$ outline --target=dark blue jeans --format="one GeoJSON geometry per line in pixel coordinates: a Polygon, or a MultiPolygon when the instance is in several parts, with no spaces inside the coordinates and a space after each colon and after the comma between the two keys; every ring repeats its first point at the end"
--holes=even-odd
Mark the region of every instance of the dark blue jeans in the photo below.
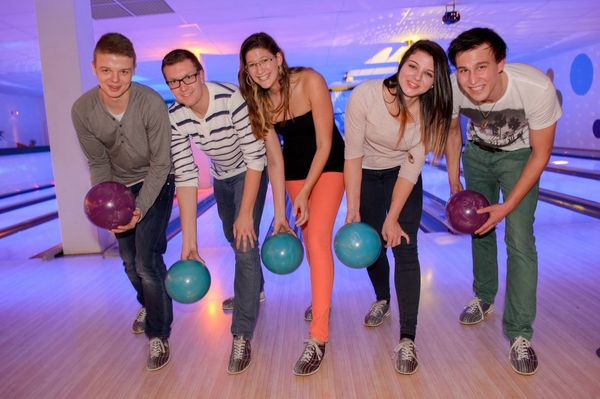
{"type": "MultiPolygon", "coordinates": [[[[165,289],[164,282],[167,271],[163,258],[167,245],[166,230],[171,213],[174,195],[174,180],[173,175],[169,175],[155,202],[135,228],[124,233],[116,234],[119,247],[119,252],[124,264],[125,271],[137,293],[137,299],[147,312],[145,333],[149,338],[160,337],[169,337],[173,318],[172,302],[165,289]]],[[[136,197],[144,183],[138,183],[130,188],[136,197]]]]}
{"type": "MultiPolygon", "coordinates": [[[[399,307],[401,335],[415,337],[420,295],[420,265],[418,257],[417,236],[421,218],[423,193],[421,176],[420,175],[400,214],[398,221],[401,227],[410,237],[409,245],[403,238],[401,244],[392,248],[395,261],[395,287],[399,307]]],[[[383,245],[385,245],[381,236],[381,231],[391,204],[393,190],[398,177],[399,167],[382,170],[362,169],[360,208],[361,221],[370,225],[379,233],[383,245]]],[[[390,268],[385,247],[375,263],[367,269],[378,301],[390,299],[390,287],[389,278],[390,268]]]]}
{"type": "MultiPolygon", "coordinates": [[[[248,248],[244,251],[236,248],[233,232],[233,225],[239,213],[243,191],[246,172],[223,180],[214,179],[213,183],[215,200],[225,236],[235,252],[234,306],[231,329],[232,334],[252,338],[258,314],[259,304],[259,296],[263,282],[263,278],[260,259],[258,241],[254,243],[254,248],[248,248]]],[[[267,174],[263,171],[259,188],[253,211],[253,218],[254,228],[257,238],[259,235],[259,229],[268,185],[267,174]]]]}

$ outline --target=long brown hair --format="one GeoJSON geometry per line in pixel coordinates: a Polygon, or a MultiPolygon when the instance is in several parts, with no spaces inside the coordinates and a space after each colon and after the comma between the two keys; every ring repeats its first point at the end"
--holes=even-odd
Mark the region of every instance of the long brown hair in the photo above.
{"type": "Polygon", "coordinates": [[[449,75],[448,59],[444,51],[437,43],[427,40],[418,40],[404,54],[399,64],[397,73],[384,80],[384,86],[388,89],[389,93],[395,96],[399,110],[400,124],[400,132],[399,141],[401,141],[408,118],[408,112],[403,93],[398,80],[398,73],[411,55],[418,51],[422,51],[432,56],[434,64],[434,72],[433,87],[419,97],[420,103],[420,117],[421,137],[427,152],[431,151],[435,159],[439,159],[443,154],[452,118],[452,89],[449,75]]]}
{"type": "Polygon", "coordinates": [[[242,44],[239,55],[240,59],[238,78],[240,90],[247,104],[252,129],[255,136],[260,139],[264,138],[268,130],[272,128],[274,123],[275,117],[283,113],[283,120],[289,119],[291,115],[289,108],[290,86],[291,88],[290,76],[305,68],[289,68],[285,59],[283,51],[271,36],[263,32],[251,34],[242,44]],[[268,90],[263,88],[254,82],[247,71],[246,54],[250,51],[257,48],[265,49],[275,56],[281,53],[282,63],[278,69],[278,80],[282,101],[278,106],[274,106],[268,95],[268,90]]]}

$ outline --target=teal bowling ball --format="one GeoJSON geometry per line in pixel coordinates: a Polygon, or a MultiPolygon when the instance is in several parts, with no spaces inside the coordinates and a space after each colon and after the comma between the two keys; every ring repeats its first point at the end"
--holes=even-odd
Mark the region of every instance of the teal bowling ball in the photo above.
{"type": "Polygon", "coordinates": [[[263,263],[267,269],[276,274],[282,275],[291,273],[299,267],[303,260],[304,254],[303,247],[299,239],[288,233],[278,233],[270,237],[263,243],[261,251],[261,258],[263,263]]]}
{"type": "Polygon", "coordinates": [[[380,237],[376,230],[364,222],[348,223],[340,228],[336,234],[334,240],[334,251],[339,260],[348,267],[355,268],[365,268],[370,266],[377,260],[380,255],[382,247],[380,237]]]}
{"type": "Polygon", "coordinates": [[[174,300],[181,303],[188,304],[193,303],[203,298],[209,290],[211,283],[211,277],[208,269],[200,262],[193,260],[181,260],[174,263],[168,271],[165,280],[165,285],[168,295],[174,300]]]}

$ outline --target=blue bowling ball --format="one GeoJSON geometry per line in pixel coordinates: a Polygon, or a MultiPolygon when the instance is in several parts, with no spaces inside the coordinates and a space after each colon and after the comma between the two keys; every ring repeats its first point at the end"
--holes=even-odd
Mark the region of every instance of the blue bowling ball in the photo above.
{"type": "Polygon", "coordinates": [[[262,244],[261,257],[263,263],[267,269],[276,274],[287,274],[291,273],[297,269],[303,261],[304,253],[302,245],[299,239],[288,233],[278,233],[270,237],[262,244]]]}
{"type": "Polygon", "coordinates": [[[348,223],[340,228],[336,234],[334,240],[334,250],[339,260],[348,267],[355,268],[364,268],[372,265],[380,255],[382,247],[380,237],[376,230],[364,222],[348,223]]]}
{"type": "Polygon", "coordinates": [[[199,262],[194,260],[181,260],[174,263],[168,271],[165,280],[165,285],[168,295],[174,300],[178,302],[187,304],[195,302],[203,298],[210,288],[211,282],[211,276],[206,266],[199,262]]]}

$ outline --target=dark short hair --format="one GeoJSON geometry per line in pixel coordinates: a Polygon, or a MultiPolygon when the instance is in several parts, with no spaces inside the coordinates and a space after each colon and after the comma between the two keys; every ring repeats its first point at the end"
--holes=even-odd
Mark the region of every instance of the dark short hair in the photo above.
{"type": "Polygon", "coordinates": [[[456,56],[460,53],[470,50],[483,44],[489,44],[496,60],[498,63],[506,58],[507,46],[503,39],[494,31],[488,28],[477,27],[463,32],[456,37],[450,44],[448,50],[448,56],[452,64],[456,67],[456,56]]]}
{"type": "Polygon", "coordinates": [[[183,61],[187,60],[191,61],[197,71],[202,71],[203,67],[199,61],[197,56],[190,51],[185,49],[176,49],[171,51],[165,55],[162,61],[161,70],[164,77],[164,69],[166,66],[176,64],[183,61]]]}
{"type": "Polygon", "coordinates": [[[119,55],[128,57],[133,59],[134,66],[136,63],[136,54],[132,42],[125,36],[119,33],[110,32],[103,35],[96,44],[94,51],[94,61],[98,53],[119,55]]]}

